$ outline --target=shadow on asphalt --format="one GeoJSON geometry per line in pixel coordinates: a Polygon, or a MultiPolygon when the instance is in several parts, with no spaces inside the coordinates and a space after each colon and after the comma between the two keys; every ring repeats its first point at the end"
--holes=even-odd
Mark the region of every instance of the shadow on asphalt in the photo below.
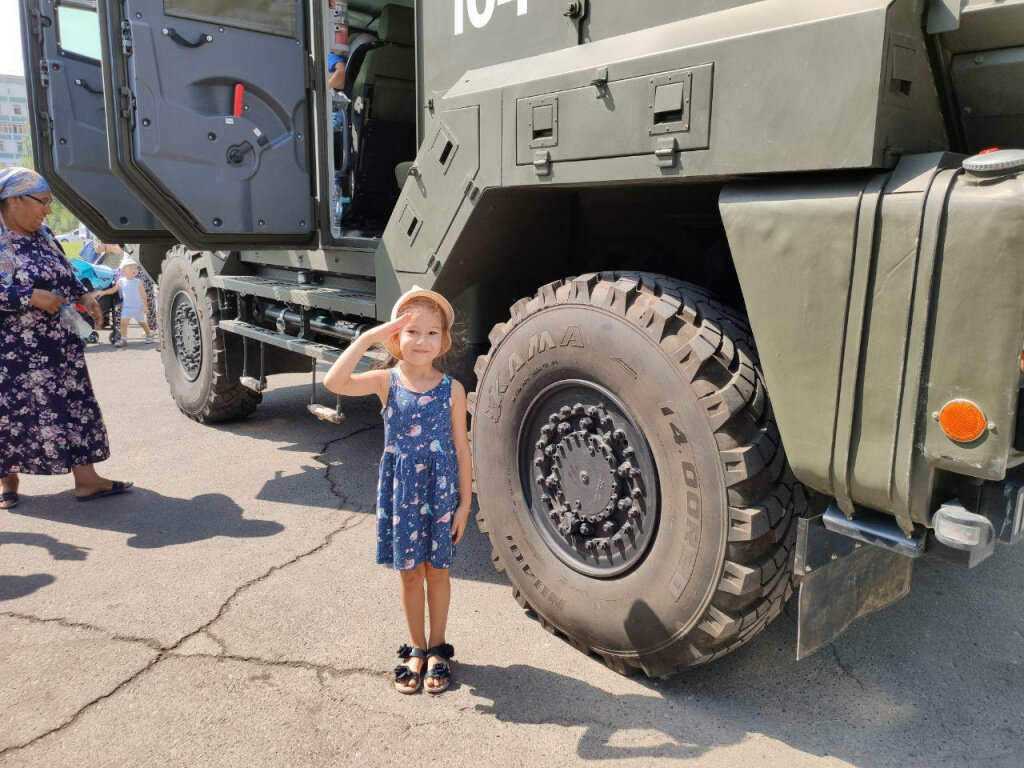
{"type": "MultiPolygon", "coordinates": [[[[0,531],[0,547],[7,545],[20,545],[45,549],[54,560],[84,561],[87,557],[88,548],[65,543],[45,534],[0,531]]],[[[52,574],[32,574],[24,576],[12,575],[0,575],[0,601],[17,599],[27,596],[40,589],[53,583],[56,579],[52,574]]]]}
{"type": "Polygon", "coordinates": [[[54,560],[60,560],[83,561],[87,558],[88,548],[65,543],[48,535],[35,533],[0,531],[0,546],[9,545],[19,545],[36,547],[46,549],[54,560]]]}
{"type": "Polygon", "coordinates": [[[859,767],[961,765],[1019,766],[1021,692],[1024,688],[1024,637],[1020,620],[1020,551],[999,548],[987,575],[925,560],[916,566],[914,589],[901,602],[854,625],[849,632],[807,660],[796,662],[795,603],[762,634],[729,656],[665,679],[634,678],[644,693],[619,695],[567,675],[522,665],[503,667],[458,664],[455,677],[475,695],[492,703],[476,703],[476,710],[511,724],[561,725],[582,730],[576,753],[582,759],[667,758],[692,759],[714,749],[741,744],[760,734],[807,754],[844,760],[859,767]]]}
{"type": "Polygon", "coordinates": [[[278,522],[244,519],[242,508],[225,494],[202,494],[190,499],[168,497],[137,486],[127,493],[84,503],[76,502],[68,492],[48,497],[24,498],[22,504],[10,513],[28,517],[101,530],[110,530],[132,535],[127,542],[130,547],[148,549],[198,542],[219,536],[235,538],[267,537],[281,532],[285,527],[278,522]]]}
{"type": "Polygon", "coordinates": [[[52,574],[31,574],[26,576],[8,575],[0,575],[0,601],[13,600],[28,596],[40,589],[51,584],[56,580],[52,574]]]}

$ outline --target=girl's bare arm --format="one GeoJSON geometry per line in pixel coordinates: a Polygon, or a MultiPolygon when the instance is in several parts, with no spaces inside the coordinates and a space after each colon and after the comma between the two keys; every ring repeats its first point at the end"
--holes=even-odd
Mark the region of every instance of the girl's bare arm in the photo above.
{"type": "Polygon", "coordinates": [[[378,343],[399,332],[410,322],[412,316],[407,314],[394,321],[378,326],[363,333],[346,348],[332,366],[325,377],[324,383],[328,390],[340,395],[357,396],[377,394],[382,402],[386,402],[390,376],[387,371],[378,370],[361,373],[354,373],[356,367],[365,353],[373,344],[378,343]]]}

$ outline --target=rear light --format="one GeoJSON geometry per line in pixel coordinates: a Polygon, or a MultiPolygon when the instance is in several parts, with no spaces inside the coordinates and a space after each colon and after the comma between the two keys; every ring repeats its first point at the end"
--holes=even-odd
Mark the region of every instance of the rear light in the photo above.
{"type": "Polygon", "coordinates": [[[953,400],[946,404],[937,414],[937,418],[944,433],[952,440],[963,443],[971,442],[979,438],[988,427],[988,422],[979,406],[968,400],[953,400]]]}
{"type": "Polygon", "coordinates": [[[990,555],[994,549],[995,535],[994,528],[989,518],[967,511],[956,499],[943,504],[935,513],[932,520],[935,538],[941,543],[952,548],[970,553],[968,566],[973,567],[990,555]]]}

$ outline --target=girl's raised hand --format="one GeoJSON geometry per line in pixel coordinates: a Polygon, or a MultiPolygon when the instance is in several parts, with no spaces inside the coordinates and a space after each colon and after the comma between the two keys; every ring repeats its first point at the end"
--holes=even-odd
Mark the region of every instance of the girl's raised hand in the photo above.
{"type": "Polygon", "coordinates": [[[417,313],[409,312],[400,316],[396,319],[375,327],[361,334],[360,338],[365,340],[369,344],[381,343],[392,336],[401,333],[402,330],[411,323],[417,313]]]}

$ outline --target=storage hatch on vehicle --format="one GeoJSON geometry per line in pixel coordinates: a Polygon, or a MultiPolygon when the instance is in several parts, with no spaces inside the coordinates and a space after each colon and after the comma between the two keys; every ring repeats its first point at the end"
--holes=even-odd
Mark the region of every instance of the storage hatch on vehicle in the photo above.
{"type": "Polygon", "coordinates": [[[172,236],[161,223],[109,169],[100,54],[100,29],[95,3],[70,0],[20,0],[25,63],[36,165],[48,180],[56,195],[89,229],[104,241],[118,243],[139,243],[171,240],[172,236]]]}
{"type": "Polygon", "coordinates": [[[103,59],[108,78],[105,98],[112,165],[132,191],[153,210],[181,242],[195,249],[214,249],[248,243],[300,247],[314,242],[317,233],[311,166],[312,139],[308,106],[304,3],[223,1],[211,4],[200,0],[103,0],[98,4],[103,31],[103,59]]]}

